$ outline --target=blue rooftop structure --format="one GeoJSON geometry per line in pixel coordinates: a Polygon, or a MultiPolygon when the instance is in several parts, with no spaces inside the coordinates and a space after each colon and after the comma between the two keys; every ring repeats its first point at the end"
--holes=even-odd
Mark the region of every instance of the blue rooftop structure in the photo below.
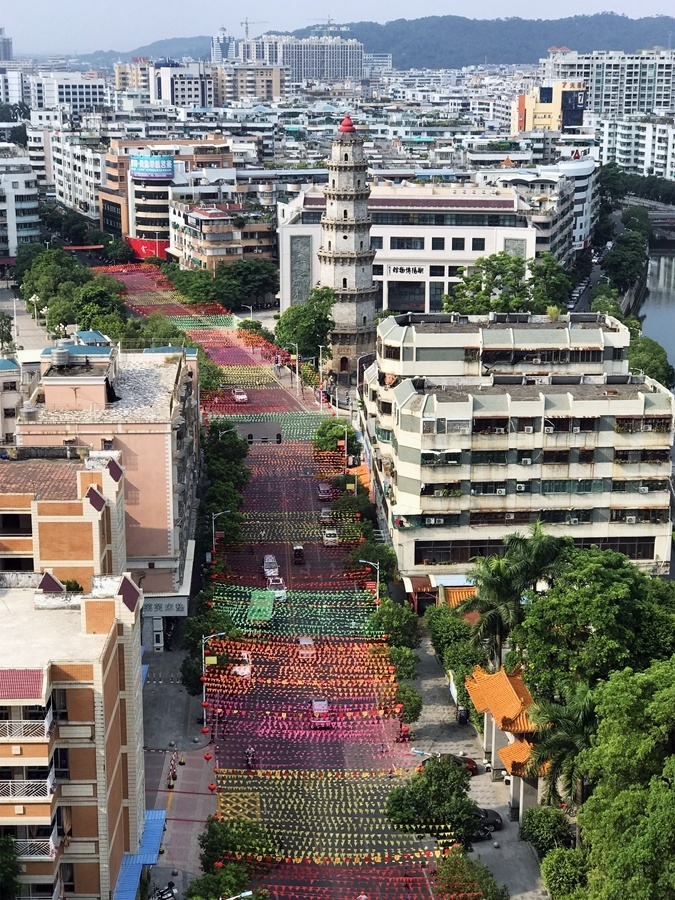
{"type": "Polygon", "coordinates": [[[0,361],[0,371],[10,371],[18,370],[19,366],[15,360],[7,358],[2,358],[0,361]]]}
{"type": "Polygon", "coordinates": [[[196,348],[176,346],[164,346],[162,347],[157,347],[145,348],[143,352],[146,353],[180,353],[185,352],[186,356],[191,357],[196,357],[198,352],[196,348]]]}
{"type": "Polygon", "coordinates": [[[166,810],[146,810],[145,824],[138,854],[124,854],[119,875],[113,896],[113,900],[135,900],[143,867],[157,864],[166,816],[166,810]]]}
{"type": "Polygon", "coordinates": [[[51,357],[52,349],[67,350],[70,356],[75,357],[83,356],[87,357],[96,356],[106,357],[110,355],[111,350],[111,346],[93,346],[80,344],[78,345],[69,345],[52,348],[46,348],[42,351],[41,356],[47,358],[51,357]]]}
{"type": "Polygon", "coordinates": [[[76,337],[83,345],[98,345],[109,346],[110,342],[108,338],[99,331],[95,330],[84,330],[75,332],[76,337]]]}

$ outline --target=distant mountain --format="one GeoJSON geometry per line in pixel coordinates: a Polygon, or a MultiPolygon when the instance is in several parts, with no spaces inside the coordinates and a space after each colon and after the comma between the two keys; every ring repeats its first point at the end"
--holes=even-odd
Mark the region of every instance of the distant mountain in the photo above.
{"type": "MultiPolygon", "coordinates": [[[[395,68],[455,68],[486,63],[535,63],[546,55],[550,46],[566,46],[581,53],[596,50],[623,50],[627,52],[666,45],[669,33],[675,33],[675,17],[660,16],[632,19],[612,12],[554,20],[509,18],[492,20],[471,19],[457,16],[436,16],[410,20],[400,19],[382,24],[371,22],[349,23],[348,30],[336,32],[339,36],[361,40],[368,53],[392,53],[395,68]]],[[[129,61],[132,57],[179,58],[210,59],[210,36],[160,40],[127,52],[99,51],[79,58],[95,66],[110,66],[118,60],[129,61]]],[[[296,37],[306,37],[316,30],[316,26],[291,32],[296,37]]]]}

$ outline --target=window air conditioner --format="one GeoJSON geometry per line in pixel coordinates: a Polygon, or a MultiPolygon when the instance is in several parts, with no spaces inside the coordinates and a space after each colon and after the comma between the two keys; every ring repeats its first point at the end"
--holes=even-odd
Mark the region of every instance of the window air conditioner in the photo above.
{"type": "Polygon", "coordinates": [[[507,432],[505,428],[494,428],[494,433],[498,435],[503,435],[507,432]]]}
{"type": "Polygon", "coordinates": [[[650,432],[653,430],[653,426],[650,424],[644,424],[642,428],[643,432],[650,432]]]}
{"type": "Polygon", "coordinates": [[[517,492],[524,492],[527,486],[523,483],[517,483],[516,488],[517,492]]]}
{"type": "Polygon", "coordinates": [[[444,520],[442,517],[438,517],[433,521],[438,525],[442,525],[444,524],[444,520]]]}
{"type": "Polygon", "coordinates": [[[528,466],[532,465],[532,459],[528,457],[524,458],[522,458],[520,462],[521,465],[528,466]]]}
{"type": "Polygon", "coordinates": [[[568,521],[570,525],[578,525],[579,523],[579,518],[575,517],[571,517],[568,521]]]}
{"type": "Polygon", "coordinates": [[[537,365],[541,365],[542,363],[542,358],[537,357],[532,359],[532,364],[537,365]]]}
{"type": "Polygon", "coordinates": [[[511,521],[515,519],[515,514],[513,513],[506,513],[505,516],[505,520],[507,521],[511,521]]]}
{"type": "Polygon", "coordinates": [[[533,434],[534,432],[534,427],[532,426],[525,426],[523,430],[525,434],[533,434]]]}
{"type": "Polygon", "coordinates": [[[434,490],[434,497],[442,497],[443,495],[443,490],[441,489],[437,490],[434,490]]]}
{"type": "Polygon", "coordinates": [[[432,525],[435,523],[435,519],[431,517],[427,517],[426,519],[425,517],[425,524],[428,525],[432,525]]]}
{"type": "Polygon", "coordinates": [[[506,489],[504,488],[500,488],[496,489],[496,494],[500,496],[505,496],[506,494],[506,489]]]}
{"type": "Polygon", "coordinates": [[[637,516],[626,516],[625,519],[626,524],[636,524],[637,522],[637,516]]]}
{"type": "Polygon", "coordinates": [[[465,435],[469,435],[470,433],[470,428],[466,426],[464,426],[459,428],[459,434],[465,435]]]}
{"type": "Polygon", "coordinates": [[[575,434],[579,434],[581,430],[580,427],[576,426],[572,428],[572,433],[575,434]]]}
{"type": "Polygon", "coordinates": [[[544,433],[547,434],[552,434],[554,433],[554,429],[552,426],[548,426],[544,428],[544,433]]]}
{"type": "Polygon", "coordinates": [[[646,486],[642,485],[644,486],[639,486],[639,492],[643,494],[645,494],[649,493],[649,489],[648,486],[646,486]]]}

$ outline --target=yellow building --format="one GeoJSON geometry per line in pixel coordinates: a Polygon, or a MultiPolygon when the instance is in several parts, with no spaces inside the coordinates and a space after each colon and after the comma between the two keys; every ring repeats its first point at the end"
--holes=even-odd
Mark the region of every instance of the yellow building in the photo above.
{"type": "Polygon", "coordinates": [[[583,114],[586,104],[586,89],[584,81],[577,80],[573,81],[554,81],[548,86],[540,86],[533,88],[529,94],[520,94],[512,104],[511,117],[511,134],[516,135],[524,132],[548,130],[559,131],[566,131],[583,125],[583,114]]]}

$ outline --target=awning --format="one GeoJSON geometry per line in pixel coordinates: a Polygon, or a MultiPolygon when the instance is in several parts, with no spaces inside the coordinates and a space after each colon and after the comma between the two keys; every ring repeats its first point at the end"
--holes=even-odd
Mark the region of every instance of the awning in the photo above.
{"type": "Polygon", "coordinates": [[[405,589],[408,594],[415,595],[421,592],[429,592],[434,588],[428,575],[421,576],[403,577],[403,582],[405,589]]]}
{"type": "Polygon", "coordinates": [[[466,574],[440,574],[436,575],[432,574],[429,576],[432,586],[437,587],[443,586],[448,587],[465,587],[472,584],[467,578],[466,574]]]}
{"type": "Polygon", "coordinates": [[[156,865],[158,858],[166,816],[166,810],[146,810],[144,829],[138,853],[124,855],[113,897],[113,900],[135,900],[139,886],[142,868],[149,865],[156,865]]]}

